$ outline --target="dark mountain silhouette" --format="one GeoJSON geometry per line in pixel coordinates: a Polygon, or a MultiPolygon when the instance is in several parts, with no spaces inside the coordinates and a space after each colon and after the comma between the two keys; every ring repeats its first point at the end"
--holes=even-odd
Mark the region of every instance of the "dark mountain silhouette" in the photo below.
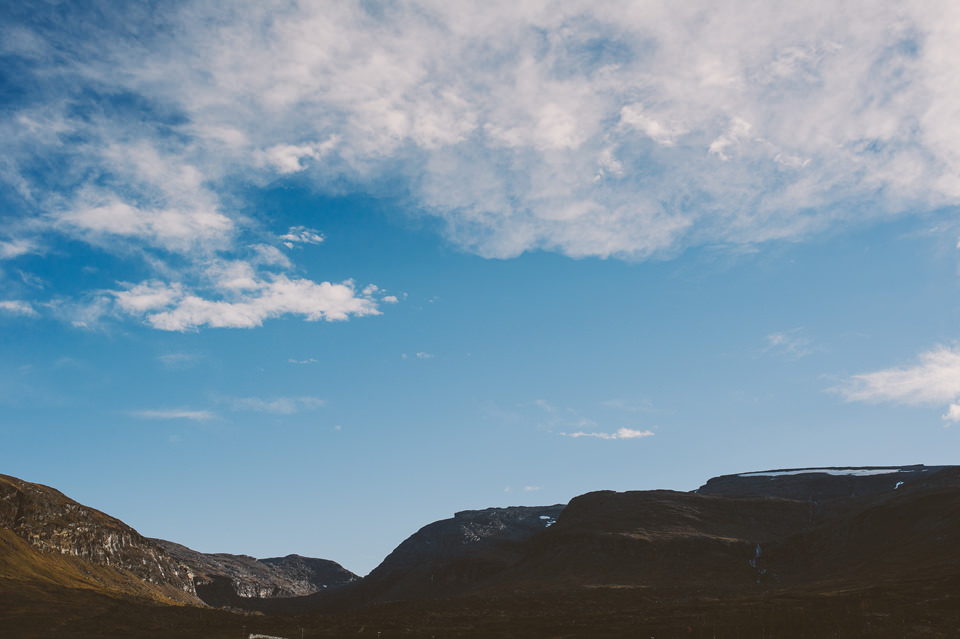
{"type": "Polygon", "coordinates": [[[237,607],[237,600],[260,613],[240,615],[192,604],[164,605],[122,584],[145,579],[116,559],[110,569],[124,578],[90,580],[106,536],[79,537],[68,531],[91,528],[82,517],[107,517],[76,505],[67,519],[56,519],[40,509],[4,517],[0,546],[0,572],[0,597],[14,605],[0,608],[0,627],[19,629],[19,637],[46,636],[68,622],[78,631],[59,636],[127,636],[137,622],[135,636],[236,637],[238,629],[276,636],[366,636],[585,637],[954,637],[960,621],[960,466],[887,468],[786,469],[717,477],[692,493],[668,491],[594,492],[575,498],[566,506],[500,508],[457,513],[453,518],[429,524],[407,539],[366,578],[352,581],[331,562],[314,564],[296,557],[262,561],[229,555],[201,555],[166,542],[150,542],[175,564],[188,567],[197,584],[222,584],[224,599],[209,598],[209,603],[237,607]],[[342,585],[297,597],[263,598],[264,594],[296,594],[317,568],[333,568],[342,585]],[[74,540],[87,550],[73,554],[74,541],[30,545],[22,531],[46,529],[45,539],[74,540]],[[271,568],[286,563],[296,566],[282,578],[271,568]],[[93,624],[91,609],[104,624],[93,624]]]}

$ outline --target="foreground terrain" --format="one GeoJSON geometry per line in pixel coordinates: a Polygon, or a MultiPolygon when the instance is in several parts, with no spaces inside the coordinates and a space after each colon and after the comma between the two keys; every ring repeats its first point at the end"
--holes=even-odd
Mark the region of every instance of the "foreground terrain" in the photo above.
{"type": "Polygon", "coordinates": [[[254,634],[288,637],[691,637],[956,637],[960,629],[960,467],[916,467],[770,471],[714,478],[692,493],[661,491],[589,493],[563,505],[466,511],[428,525],[408,538],[367,577],[360,579],[330,561],[293,556],[268,560],[228,555],[204,555],[169,542],[144,538],[121,522],[70,500],[51,488],[0,475],[0,635],[22,637],[239,637],[254,634]]]}

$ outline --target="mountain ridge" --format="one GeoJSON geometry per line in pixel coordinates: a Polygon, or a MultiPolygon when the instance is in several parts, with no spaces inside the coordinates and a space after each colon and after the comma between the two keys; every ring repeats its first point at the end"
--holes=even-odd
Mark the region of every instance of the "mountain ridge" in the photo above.
{"type": "MultiPolygon", "coordinates": [[[[650,630],[650,636],[683,636],[712,623],[715,637],[740,637],[742,628],[775,628],[779,637],[825,636],[843,627],[845,636],[900,637],[886,620],[895,614],[903,628],[912,623],[910,636],[948,637],[960,619],[960,466],[911,466],[895,467],[836,467],[755,471],[712,478],[695,491],[598,491],[574,497],[567,505],[496,508],[457,512],[450,518],[427,524],[407,538],[364,579],[343,571],[340,586],[297,595],[295,590],[282,591],[274,568],[285,563],[297,568],[285,578],[300,588],[311,565],[343,569],[333,562],[291,556],[264,560],[225,554],[205,555],[163,540],[146,540],[192,577],[198,596],[210,585],[214,594],[175,603],[197,611],[196,621],[172,608],[151,608],[159,638],[167,627],[194,628],[182,636],[222,637],[214,623],[283,628],[262,634],[294,637],[296,629],[312,623],[317,636],[353,636],[374,624],[397,633],[508,637],[610,637],[650,630]],[[233,578],[254,579],[265,581],[246,583],[247,595],[290,593],[295,596],[241,596],[233,578]],[[256,611],[220,615],[207,606],[256,611]]],[[[0,475],[0,569],[0,594],[18,606],[0,613],[0,622],[37,630],[32,636],[50,634],[35,610],[64,611],[82,620],[87,613],[70,603],[97,597],[95,605],[132,611],[124,619],[136,619],[163,599],[146,597],[129,586],[135,576],[117,559],[94,563],[103,553],[123,548],[81,521],[83,515],[109,532],[123,523],[80,505],[54,490],[0,475]],[[53,514],[37,510],[49,502],[53,514]]]]}

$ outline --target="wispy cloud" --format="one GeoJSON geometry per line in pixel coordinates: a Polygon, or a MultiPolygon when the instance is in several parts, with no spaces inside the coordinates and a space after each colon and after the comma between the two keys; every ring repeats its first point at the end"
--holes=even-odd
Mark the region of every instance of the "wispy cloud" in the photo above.
{"type": "Polygon", "coordinates": [[[223,400],[234,410],[260,412],[281,415],[289,415],[318,409],[326,404],[324,400],[313,397],[281,397],[266,399],[255,397],[246,397],[242,398],[230,398],[223,400]]]}
{"type": "Polygon", "coordinates": [[[608,440],[629,439],[636,439],[654,436],[653,432],[649,430],[638,430],[623,427],[612,433],[606,432],[586,432],[582,431],[571,433],[560,433],[561,435],[573,438],[590,437],[608,440]]]}
{"type": "Polygon", "coordinates": [[[17,315],[31,317],[36,317],[38,314],[32,305],[28,302],[20,300],[0,300],[0,312],[13,315],[17,315]]]}
{"type": "Polygon", "coordinates": [[[32,241],[21,239],[7,241],[0,241],[0,260],[7,260],[12,259],[34,252],[36,249],[32,241]]]}
{"type": "Polygon", "coordinates": [[[219,418],[216,414],[210,411],[204,410],[170,409],[163,409],[159,410],[148,410],[132,411],[130,414],[135,417],[143,419],[160,420],[180,420],[207,421],[219,418]]]}
{"type": "MultiPolygon", "coordinates": [[[[567,407],[560,407],[546,400],[538,399],[531,403],[538,409],[541,416],[538,420],[539,427],[566,437],[577,438],[587,437],[610,440],[643,438],[655,435],[652,431],[623,427],[611,432],[604,431],[601,423],[575,409],[567,407]]],[[[603,408],[629,412],[654,411],[650,402],[644,401],[639,404],[618,400],[612,400],[599,403],[603,408]]],[[[615,420],[622,423],[622,418],[615,420]]]]}
{"type": "Polygon", "coordinates": [[[874,402],[891,402],[910,405],[936,405],[950,404],[942,419],[952,422],[960,422],[960,349],[940,346],[919,356],[919,363],[911,367],[896,367],[853,376],[844,383],[832,389],[842,394],[847,401],[874,402]]]}
{"type": "Polygon", "coordinates": [[[765,339],[766,345],[763,350],[767,353],[779,355],[791,359],[798,359],[809,355],[813,353],[815,349],[810,338],[805,335],[802,327],[789,330],[777,332],[767,335],[765,339]]]}
{"type": "Polygon", "coordinates": [[[174,370],[182,370],[193,366],[201,359],[199,355],[188,353],[169,353],[157,356],[158,361],[166,368],[174,370]]]}
{"type": "Polygon", "coordinates": [[[630,412],[661,413],[666,411],[655,408],[652,402],[647,399],[643,399],[635,401],[617,399],[615,400],[609,400],[601,402],[601,405],[606,407],[630,412]]]}

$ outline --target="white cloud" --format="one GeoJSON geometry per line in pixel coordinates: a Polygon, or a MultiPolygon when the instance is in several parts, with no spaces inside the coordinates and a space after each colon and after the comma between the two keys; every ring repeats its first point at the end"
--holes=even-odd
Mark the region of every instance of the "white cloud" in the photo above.
{"type": "Polygon", "coordinates": [[[296,226],[290,228],[286,234],[279,237],[288,248],[292,248],[295,244],[318,244],[324,242],[324,237],[318,232],[303,226],[296,226]]]}
{"type": "Polygon", "coordinates": [[[18,300],[0,300],[0,312],[15,315],[34,317],[38,316],[37,312],[29,302],[18,300]]]}
{"type": "Polygon", "coordinates": [[[264,161],[274,167],[278,173],[285,174],[300,172],[307,168],[302,162],[308,159],[320,160],[337,145],[337,136],[332,136],[323,143],[302,144],[298,145],[282,144],[275,145],[266,150],[263,155],[264,161]]]}
{"type": "Polygon", "coordinates": [[[257,397],[247,397],[243,398],[234,398],[227,401],[234,410],[260,412],[281,415],[289,415],[318,409],[325,404],[324,400],[312,397],[283,397],[268,399],[264,399],[257,397]]]}
{"type": "Polygon", "coordinates": [[[417,359],[430,359],[434,358],[434,355],[426,352],[417,352],[416,355],[417,359]]]}
{"type": "Polygon", "coordinates": [[[542,488],[538,486],[525,486],[523,490],[529,492],[533,492],[540,491],[542,488]]]}
{"type": "Polygon", "coordinates": [[[299,360],[293,358],[288,359],[288,363],[303,365],[316,363],[320,360],[314,358],[310,358],[299,360]]]}
{"type": "Polygon", "coordinates": [[[955,423],[960,422],[960,404],[954,403],[949,406],[947,413],[942,416],[945,421],[949,421],[955,423]]]}
{"type": "MultiPolygon", "coordinates": [[[[31,61],[22,87],[27,96],[0,115],[4,155],[0,176],[30,209],[36,236],[58,231],[113,252],[149,248],[165,267],[170,252],[201,264],[216,254],[226,260],[247,249],[238,238],[253,227],[231,185],[267,186],[290,175],[323,193],[343,193],[343,188],[410,195],[411,208],[439,218],[451,242],[483,256],[508,257],[539,248],[576,256],[617,256],[640,259],[705,244],[750,244],[783,238],[801,239],[836,225],[864,224],[896,214],[935,210],[960,203],[960,89],[954,66],[960,55],[960,8],[956,4],[860,0],[759,5],[748,1],[639,4],[625,0],[600,3],[394,3],[374,11],[363,4],[242,2],[225,11],[218,3],[184,2],[163,16],[170,27],[157,34],[149,9],[61,30],[40,13],[34,22],[10,25],[4,54],[31,61]],[[36,164],[53,167],[37,179],[36,164]]],[[[157,318],[163,328],[259,324],[264,314],[231,301],[193,296],[176,317],[157,318]]],[[[291,268],[278,254],[255,248],[263,263],[291,268]]],[[[8,242],[0,246],[0,257],[26,250],[8,242]]],[[[294,246],[306,237],[291,230],[283,241],[294,246]]],[[[155,278],[175,283],[158,267],[155,278]]]]}
{"type": "Polygon", "coordinates": [[[933,350],[920,354],[918,364],[912,367],[896,367],[873,372],[855,375],[845,383],[832,389],[842,394],[847,401],[880,402],[891,402],[910,405],[948,405],[947,412],[941,417],[946,421],[955,423],[960,422],[960,349],[940,346],[933,350]]]}
{"type": "Polygon", "coordinates": [[[141,314],[167,307],[184,294],[182,287],[178,284],[171,285],[154,280],[135,285],[125,290],[117,291],[113,293],[121,310],[133,314],[141,314]]]}
{"type": "Polygon", "coordinates": [[[847,401],[882,402],[893,402],[912,405],[933,404],[948,404],[960,398],[960,349],[941,347],[919,355],[919,364],[908,368],[896,367],[873,372],[855,375],[844,384],[834,389],[842,394],[847,401]]]}
{"type": "Polygon", "coordinates": [[[574,438],[591,437],[608,440],[625,439],[636,439],[654,436],[653,432],[649,430],[640,430],[625,428],[618,429],[615,433],[599,432],[586,432],[582,431],[571,433],[561,433],[561,435],[574,438]]]}
{"type": "Polygon", "coordinates": [[[673,146],[677,137],[687,132],[681,126],[671,123],[665,124],[644,113],[643,104],[637,103],[624,106],[620,111],[620,121],[624,124],[632,127],[640,131],[658,143],[664,146],[673,146]]]}
{"type": "Polygon", "coordinates": [[[213,281],[216,288],[221,291],[248,291],[260,288],[261,283],[257,278],[257,272],[251,263],[237,260],[218,261],[209,265],[206,269],[205,275],[213,281]]]}
{"type": "Polygon", "coordinates": [[[15,239],[10,241],[0,241],[0,260],[5,260],[14,259],[23,255],[31,253],[36,251],[36,247],[31,241],[23,239],[15,239]]]}
{"type": "Polygon", "coordinates": [[[216,419],[217,415],[209,411],[203,410],[169,409],[161,410],[148,410],[134,411],[130,413],[132,416],[144,419],[166,420],[179,419],[183,419],[197,421],[206,421],[216,419]]]}
{"type": "Polygon", "coordinates": [[[249,247],[255,252],[256,256],[253,261],[255,263],[277,266],[288,269],[293,267],[292,263],[288,257],[277,247],[264,244],[257,244],[249,247]]]}
{"type": "Polygon", "coordinates": [[[351,281],[335,284],[327,282],[319,283],[304,279],[291,279],[284,275],[269,275],[263,280],[246,268],[233,268],[228,265],[226,269],[214,270],[214,277],[218,286],[216,300],[203,297],[179,284],[167,284],[155,281],[141,283],[124,290],[112,292],[120,309],[129,314],[143,317],[147,324],[161,330],[176,331],[187,331],[205,327],[249,328],[262,325],[263,321],[287,315],[301,316],[310,321],[341,321],[353,316],[379,315],[375,298],[358,294],[351,281]]]}

